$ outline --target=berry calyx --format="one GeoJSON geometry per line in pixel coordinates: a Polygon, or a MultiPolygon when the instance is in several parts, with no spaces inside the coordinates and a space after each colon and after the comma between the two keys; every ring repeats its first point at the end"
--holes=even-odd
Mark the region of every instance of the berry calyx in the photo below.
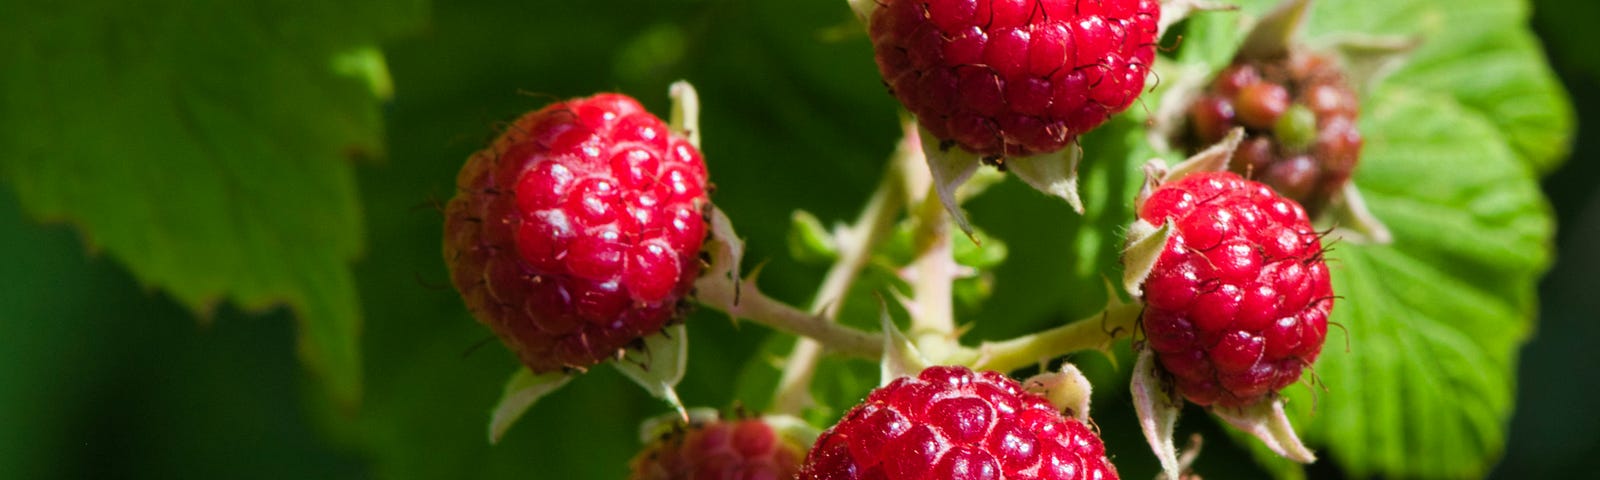
{"type": "Polygon", "coordinates": [[[1104,447],[1099,437],[1082,422],[1065,417],[1043,398],[1024,391],[1019,383],[995,371],[974,372],[964,367],[938,366],[925,369],[916,377],[902,377],[876,390],[817,439],[797,479],[868,479],[901,480],[934,478],[949,479],[1116,479],[1116,469],[1106,459],[1104,447]]]}
{"type": "Polygon", "coordinates": [[[698,149],[631,98],[618,94],[604,94],[552,104],[518,119],[487,148],[472,155],[457,176],[458,191],[446,208],[444,254],[454,284],[477,319],[489,327],[535,373],[584,368],[617,355],[620,351],[678,318],[684,299],[701,268],[698,256],[707,229],[703,215],[708,205],[706,169],[698,149]]]}
{"type": "Polygon", "coordinates": [[[1162,368],[1173,377],[1177,390],[1195,404],[1237,407],[1255,404],[1298,380],[1319,354],[1325,340],[1333,296],[1320,238],[1300,206],[1264,185],[1225,171],[1193,174],[1156,188],[1139,208],[1139,219],[1154,226],[1170,222],[1174,228],[1142,287],[1146,307],[1141,320],[1148,348],[1153,349],[1162,368]]]}
{"type": "Polygon", "coordinates": [[[869,27],[877,64],[887,87],[931,134],[981,156],[995,158],[1054,152],[1128,107],[1141,93],[1154,58],[1160,8],[1155,0],[884,0],[872,14],[869,27]]]}
{"type": "Polygon", "coordinates": [[[1314,217],[1348,181],[1356,167],[1363,141],[1356,127],[1359,108],[1357,97],[1333,59],[1314,53],[1296,50],[1284,56],[1261,59],[1240,59],[1219,74],[1205,94],[1191,105],[1189,112],[1189,142],[1192,150],[1198,151],[1221,140],[1232,127],[1246,127],[1247,136],[1229,169],[1267,184],[1300,204],[1314,217]]]}
{"type": "Polygon", "coordinates": [[[642,450],[631,462],[630,480],[774,480],[795,478],[803,453],[803,446],[796,444],[759,417],[736,420],[715,420],[691,425],[668,431],[642,450]]]}

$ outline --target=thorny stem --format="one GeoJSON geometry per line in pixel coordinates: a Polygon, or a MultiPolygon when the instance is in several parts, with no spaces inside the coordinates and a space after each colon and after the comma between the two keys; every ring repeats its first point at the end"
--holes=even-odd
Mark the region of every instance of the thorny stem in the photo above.
{"type": "Polygon", "coordinates": [[[977,358],[973,365],[974,369],[1007,372],[1035,364],[1043,360],[1086,349],[1105,349],[1115,340],[1132,336],[1136,322],[1142,310],[1142,303],[1122,303],[1114,298],[1115,292],[1110,292],[1113,298],[1105,310],[1085,318],[1051,329],[999,342],[985,342],[978,347],[977,358]]]}
{"type": "Polygon", "coordinates": [[[768,296],[759,290],[753,279],[741,280],[739,288],[710,288],[697,290],[700,303],[722,310],[734,317],[748,319],[791,334],[812,338],[833,351],[846,355],[875,359],[881,357],[884,341],[881,335],[867,332],[834,323],[821,316],[808,313],[768,296]]]}
{"type": "MultiPolygon", "coordinates": [[[[905,164],[918,155],[917,147],[903,142],[892,157],[886,172],[860,216],[838,238],[838,258],[828,271],[809,309],[827,319],[834,319],[848,292],[862,269],[870,260],[873,249],[889,235],[900,212],[905,206],[905,164]]],[[[772,402],[772,414],[799,414],[810,402],[809,389],[822,349],[819,343],[809,338],[799,338],[789,355],[772,402]]]]}
{"type": "MultiPolygon", "coordinates": [[[[934,336],[952,339],[955,330],[952,300],[952,283],[955,278],[956,265],[953,258],[952,242],[946,210],[937,198],[937,194],[930,189],[914,213],[917,221],[914,238],[917,255],[910,266],[914,310],[911,315],[910,336],[921,346],[922,338],[934,336]]],[[[938,356],[936,352],[924,352],[938,356]]]]}

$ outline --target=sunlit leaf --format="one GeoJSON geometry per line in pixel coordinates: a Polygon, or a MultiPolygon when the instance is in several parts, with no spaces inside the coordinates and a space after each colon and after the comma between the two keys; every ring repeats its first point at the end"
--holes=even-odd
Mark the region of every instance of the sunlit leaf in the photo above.
{"type": "Polygon", "coordinates": [[[351,162],[384,155],[379,105],[391,84],[375,43],[410,26],[420,18],[419,4],[382,2],[304,3],[269,0],[213,3],[172,1],[13,2],[0,17],[0,136],[0,177],[12,183],[25,209],[38,219],[69,222],[81,230],[89,245],[123,262],[144,284],[162,289],[205,317],[223,300],[257,311],[285,304],[300,318],[300,356],[342,402],[355,403],[361,393],[361,314],[350,264],[362,251],[364,229],[351,162]]]}

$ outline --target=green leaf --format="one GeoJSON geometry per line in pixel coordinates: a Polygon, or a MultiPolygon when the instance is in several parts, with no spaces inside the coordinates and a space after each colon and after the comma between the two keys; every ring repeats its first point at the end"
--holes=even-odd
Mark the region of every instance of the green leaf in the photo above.
{"type": "Polygon", "coordinates": [[[1312,438],[1330,446],[1341,465],[1356,475],[1469,477],[1484,475],[1503,449],[1506,422],[1512,411],[1516,351],[1531,330],[1535,283],[1548,264],[1552,219],[1532,174],[1493,124],[1445,96],[1397,87],[1380,91],[1363,125],[1370,139],[1357,180],[1375,213],[1393,228],[1396,242],[1388,246],[1338,244],[1330,254],[1335,290],[1341,296],[1330,319],[1349,333],[1332,333],[1314,372],[1328,389],[1314,400],[1308,389],[1289,389],[1297,424],[1312,438]]]}
{"type": "Polygon", "coordinates": [[[832,233],[812,214],[804,210],[796,209],[791,216],[791,225],[786,239],[790,256],[799,262],[811,264],[826,264],[837,258],[838,254],[832,233]]]}
{"type": "Polygon", "coordinates": [[[1565,159],[1570,149],[1574,124],[1574,113],[1558,81],[1544,61],[1544,54],[1534,36],[1523,27],[1523,22],[1486,26],[1482,34],[1469,38],[1440,38],[1424,46],[1392,82],[1450,93],[1466,106],[1493,122],[1518,153],[1541,173],[1549,173],[1565,159]],[[1437,52],[1432,47],[1444,42],[1455,48],[1437,52]]]}
{"type": "Polygon", "coordinates": [[[981,271],[994,268],[1002,263],[1006,258],[1008,251],[1004,242],[980,229],[975,229],[973,237],[977,242],[965,239],[956,239],[952,245],[952,257],[959,265],[981,271]]]}
{"type": "Polygon", "coordinates": [[[350,161],[382,154],[378,90],[387,83],[382,64],[372,62],[376,40],[405,28],[421,16],[418,4],[329,4],[263,0],[252,2],[26,2],[12,6],[0,21],[0,118],[10,119],[0,131],[0,177],[13,183],[24,208],[36,218],[70,222],[81,229],[91,249],[103,250],[126,265],[146,285],[163,289],[203,316],[224,300],[256,311],[286,304],[301,318],[300,355],[344,404],[360,399],[359,304],[349,264],[361,252],[363,227],[350,161]]]}
{"type": "Polygon", "coordinates": [[[1532,33],[1527,30],[1529,11],[1526,1],[1507,0],[1462,2],[1440,0],[1372,1],[1360,8],[1322,8],[1313,16],[1312,35],[1357,31],[1421,35],[1423,44],[1391,82],[1447,93],[1497,126],[1520,155],[1542,172],[1549,172],[1567,156],[1574,121],[1572,109],[1532,33]]]}

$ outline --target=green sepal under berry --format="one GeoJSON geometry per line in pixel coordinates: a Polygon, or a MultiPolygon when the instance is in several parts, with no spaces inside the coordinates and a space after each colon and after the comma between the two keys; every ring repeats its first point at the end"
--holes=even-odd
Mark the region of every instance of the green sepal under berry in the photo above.
{"type": "Polygon", "coordinates": [[[527,367],[520,367],[508,378],[501,397],[492,411],[488,429],[488,439],[491,444],[497,443],[511,426],[519,420],[537,401],[566,385],[575,376],[566,372],[549,372],[541,374],[533,374],[527,367]]]}
{"type": "Polygon", "coordinates": [[[627,350],[623,356],[611,361],[618,370],[653,396],[666,402],[682,417],[688,419],[688,414],[676,391],[676,387],[682,380],[687,369],[688,353],[687,329],[680,323],[669,327],[661,332],[644,338],[641,347],[627,350]]]}
{"type": "Polygon", "coordinates": [[[878,387],[884,386],[901,377],[913,376],[934,363],[924,356],[914,343],[896,326],[893,319],[889,313],[887,305],[880,305],[880,325],[883,332],[885,342],[882,357],[879,364],[881,374],[878,387]]]}
{"type": "MultiPolygon", "coordinates": [[[[687,352],[687,330],[682,323],[668,327],[661,332],[642,339],[640,348],[628,350],[623,357],[611,361],[618,370],[654,397],[664,400],[675,409],[675,414],[686,421],[691,417],[676,394],[675,387],[681,381],[686,370],[687,352]]],[[[551,372],[535,374],[525,367],[517,370],[508,380],[501,397],[492,411],[488,429],[490,444],[497,443],[504,435],[537,401],[561,388],[578,375],[574,372],[551,372]]]]}
{"type": "Polygon", "coordinates": [[[1130,392],[1143,435],[1157,458],[1166,479],[1181,479],[1177,448],[1173,439],[1177,420],[1184,404],[1183,399],[1163,376],[1152,350],[1139,352],[1133,368],[1130,386],[1130,392]]]}
{"type": "Polygon", "coordinates": [[[1089,422],[1092,384],[1078,367],[1069,362],[1063,362],[1057,372],[1043,372],[1030,377],[1022,382],[1024,390],[1044,398],[1067,416],[1083,422],[1089,422]]]}

